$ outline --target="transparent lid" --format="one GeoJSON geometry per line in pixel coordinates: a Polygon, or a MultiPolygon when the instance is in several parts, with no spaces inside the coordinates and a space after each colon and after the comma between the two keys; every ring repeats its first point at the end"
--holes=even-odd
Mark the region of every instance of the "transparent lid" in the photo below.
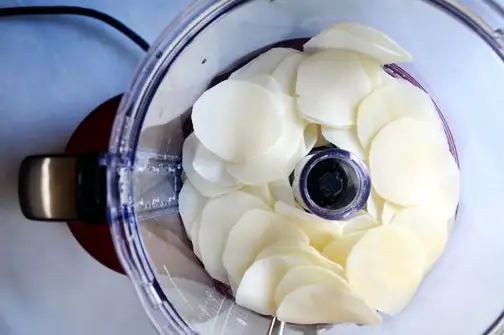
{"type": "Polygon", "coordinates": [[[145,309],[161,334],[267,334],[272,321],[235,304],[227,290],[210,279],[192,250],[177,211],[177,196],[181,183],[180,171],[182,142],[190,131],[187,123],[192,105],[215,77],[231,68],[251,53],[274,43],[290,39],[311,37],[330,24],[341,21],[355,21],[375,27],[392,37],[414,56],[414,62],[400,66],[421,84],[435,100],[450,127],[458,153],[461,172],[462,194],[457,220],[445,253],[427,278],[412,302],[399,316],[386,318],[380,327],[341,325],[332,327],[287,325],[284,334],[410,334],[497,334],[504,305],[504,267],[502,263],[504,227],[498,211],[504,192],[504,159],[501,154],[504,141],[504,93],[503,45],[492,29],[454,1],[432,0],[273,0],[244,0],[200,1],[195,2],[171,24],[155,44],[139,68],[133,84],[123,99],[111,138],[108,177],[109,214],[116,249],[145,309]]]}

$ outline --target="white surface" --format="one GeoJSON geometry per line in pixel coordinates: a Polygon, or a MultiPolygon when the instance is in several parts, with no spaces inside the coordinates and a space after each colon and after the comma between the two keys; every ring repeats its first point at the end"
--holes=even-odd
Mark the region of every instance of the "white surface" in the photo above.
{"type": "MultiPolygon", "coordinates": [[[[130,41],[104,24],[91,19],[70,17],[0,19],[0,211],[2,218],[0,225],[0,335],[7,335],[116,335],[149,335],[156,334],[140,305],[128,279],[104,267],[89,256],[77,243],[64,223],[30,222],[22,217],[17,200],[17,170],[23,156],[37,153],[60,152],[74,129],[90,110],[106,99],[124,91],[143,52],[130,41]]],[[[101,10],[121,20],[151,43],[178,11],[188,4],[189,0],[159,0],[137,1],[132,0],[44,1],[16,1],[2,0],[0,6],[31,5],[81,5],[101,10]]]]}

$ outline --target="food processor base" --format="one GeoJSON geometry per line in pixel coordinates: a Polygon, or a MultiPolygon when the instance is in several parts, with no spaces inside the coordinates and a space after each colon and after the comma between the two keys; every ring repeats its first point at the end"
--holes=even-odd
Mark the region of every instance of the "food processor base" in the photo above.
{"type": "MultiPolygon", "coordinates": [[[[108,150],[109,140],[115,116],[123,94],[121,94],[109,99],[97,107],[81,122],[73,133],[67,144],[65,151],[66,154],[76,155],[94,152],[105,152],[108,150]]],[[[96,260],[106,267],[123,275],[124,271],[117,256],[114,248],[109,226],[105,221],[102,225],[90,225],[80,221],[68,221],[67,223],[71,232],[79,244],[96,260]]]]}

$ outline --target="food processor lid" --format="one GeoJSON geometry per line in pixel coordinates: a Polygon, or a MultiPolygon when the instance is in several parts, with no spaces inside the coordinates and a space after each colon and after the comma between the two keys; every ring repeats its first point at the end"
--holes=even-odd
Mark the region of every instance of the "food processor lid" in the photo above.
{"type": "MultiPolygon", "coordinates": [[[[468,59],[482,57],[490,68],[501,66],[504,58],[504,46],[498,26],[489,26],[458,2],[438,0],[424,1],[398,1],[366,2],[366,10],[362,11],[357,1],[296,1],[279,0],[269,1],[197,1],[171,24],[154,45],[136,75],[134,83],[122,101],[110,143],[111,158],[108,169],[109,211],[115,245],[126,271],[133,281],[144,307],[160,332],[194,334],[192,326],[183,318],[163,291],[156,277],[154,265],[139,231],[142,224],[142,217],[132,204],[139,194],[134,184],[136,152],[138,148],[149,147],[141,137],[143,130],[169,123],[173,128],[169,135],[163,135],[164,146],[156,154],[162,156],[178,155],[176,146],[170,147],[173,132],[179,132],[187,116],[178,117],[180,113],[187,110],[214,76],[250,52],[282,39],[307,36],[337,20],[358,20],[358,14],[364,22],[395,33],[413,55],[420,55],[415,67],[405,69],[417,77],[443,108],[449,111],[448,122],[452,125],[461,150],[462,183],[467,182],[466,187],[487,193],[488,199],[463,198],[460,225],[466,227],[480,218],[467,206],[487,208],[491,205],[497,208],[497,200],[502,189],[502,180],[491,179],[498,176],[502,161],[487,167],[489,173],[476,181],[475,176],[482,166],[471,162],[493,162],[493,156],[499,149],[497,144],[487,146],[489,134],[499,133],[500,116],[490,117],[484,114],[466,120],[456,116],[496,109],[504,104],[499,91],[503,84],[502,72],[485,73],[492,83],[495,90],[490,92],[469,91],[470,82],[482,83],[487,79],[474,67],[482,65],[468,59]],[[482,133],[469,141],[463,133],[478,128],[482,133]],[[434,45],[438,58],[428,60],[421,53],[431,50],[434,45]],[[459,58],[453,58],[453,50],[463,50],[469,54],[459,58]],[[457,73],[459,81],[446,84],[451,73],[457,73]],[[196,36],[203,31],[205,43],[195,43],[196,36]],[[464,97],[464,102],[450,99],[454,93],[464,97]],[[163,108],[163,101],[171,101],[170,111],[163,108]],[[430,38],[429,43],[411,32],[430,38]],[[221,24],[228,29],[212,29],[217,24],[221,24]],[[338,11],[335,15],[332,6],[338,3],[338,11]],[[240,6],[247,8],[246,13],[240,12],[240,6]],[[295,11],[291,9],[292,4],[298,5],[295,11]],[[415,13],[415,18],[403,14],[415,13]],[[224,15],[233,11],[232,18],[224,15]],[[441,22],[450,21],[444,28],[441,22]]],[[[427,314],[434,320],[438,320],[434,314],[455,317],[460,324],[466,315],[444,310],[447,301],[458,302],[461,291],[459,281],[445,291],[430,291],[436,282],[444,280],[443,276],[451,271],[450,279],[459,279],[464,283],[470,282],[454,251],[471,248],[473,255],[465,261],[476,262],[478,256],[487,272],[492,262],[484,257],[502,250],[492,240],[502,232],[497,227],[493,227],[483,234],[477,228],[457,229],[442,266],[450,264],[452,268],[444,271],[434,271],[418,298],[422,302],[435,304],[435,296],[442,293],[448,298],[427,314]],[[466,240],[473,234],[479,238],[463,246],[456,239],[466,240]],[[485,251],[477,246],[487,241],[485,251]]],[[[483,326],[487,334],[495,334],[502,329],[502,317],[498,299],[485,290],[493,285],[482,271],[477,278],[481,281],[471,294],[481,293],[473,300],[480,309],[471,325],[463,325],[468,332],[479,331],[483,326]],[[489,326],[489,318],[496,321],[489,326]]],[[[412,308],[399,317],[410,322],[418,321],[412,308]]],[[[501,269],[490,268],[495,271],[494,279],[504,278],[501,269]]],[[[428,325],[417,325],[416,332],[429,331],[428,325]]],[[[359,334],[359,330],[343,327],[344,333],[359,334]]],[[[489,221],[492,217],[486,214],[483,219],[489,221]]],[[[394,318],[390,327],[398,326],[394,318]]]]}

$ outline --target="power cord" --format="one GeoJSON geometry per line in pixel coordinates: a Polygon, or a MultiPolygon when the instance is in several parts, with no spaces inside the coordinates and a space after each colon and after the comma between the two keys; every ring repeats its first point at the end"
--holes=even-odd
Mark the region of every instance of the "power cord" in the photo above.
{"type": "Polygon", "coordinates": [[[136,33],[121,22],[107,14],[92,9],[74,6],[29,6],[27,7],[16,7],[0,8],[0,17],[24,16],[45,15],[74,15],[87,17],[96,19],[105,23],[114,28],[126,36],[146,52],[150,48],[149,44],[141,37],[136,33]]]}

